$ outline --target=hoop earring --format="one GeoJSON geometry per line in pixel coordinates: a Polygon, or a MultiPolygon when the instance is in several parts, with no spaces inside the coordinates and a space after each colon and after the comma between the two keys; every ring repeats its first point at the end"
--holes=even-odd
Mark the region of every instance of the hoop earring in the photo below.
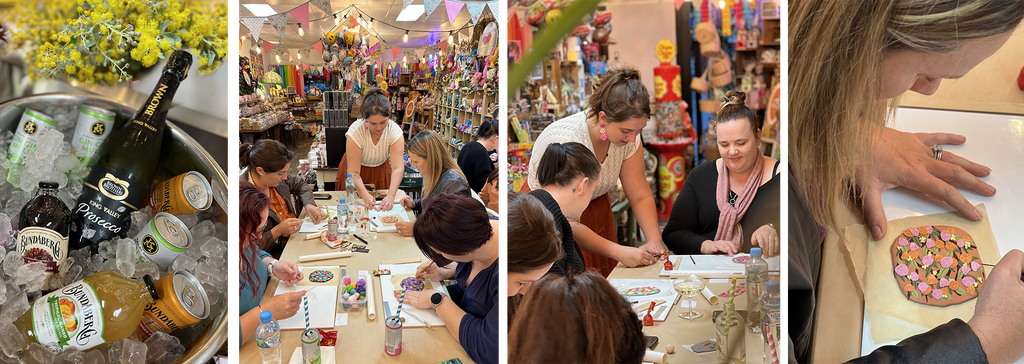
{"type": "Polygon", "coordinates": [[[607,137],[604,123],[601,123],[600,126],[601,140],[603,141],[607,140],[607,137]]]}

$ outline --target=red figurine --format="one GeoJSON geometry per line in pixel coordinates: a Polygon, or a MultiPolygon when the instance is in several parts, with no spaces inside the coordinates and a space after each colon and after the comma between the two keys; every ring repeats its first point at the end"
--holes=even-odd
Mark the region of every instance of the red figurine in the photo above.
{"type": "Polygon", "coordinates": [[[667,260],[666,260],[664,264],[664,269],[668,271],[669,271],[673,270],[673,266],[671,261],[667,260]]]}
{"type": "Polygon", "coordinates": [[[653,326],[654,324],[653,318],[651,314],[652,311],[656,304],[653,300],[646,314],[643,319],[643,325],[646,326],[653,326]]]}

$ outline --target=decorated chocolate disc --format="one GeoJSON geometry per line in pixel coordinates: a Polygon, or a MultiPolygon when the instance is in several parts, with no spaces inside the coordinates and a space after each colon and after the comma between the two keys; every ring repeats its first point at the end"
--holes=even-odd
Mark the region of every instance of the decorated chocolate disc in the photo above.
{"type": "Polygon", "coordinates": [[[752,258],[750,257],[752,256],[737,256],[732,258],[732,262],[739,264],[745,264],[750,262],[752,258]]]}
{"type": "Polygon", "coordinates": [[[388,224],[393,224],[399,221],[399,217],[395,215],[386,215],[380,217],[381,222],[388,224]]]}
{"type": "Polygon", "coordinates": [[[407,277],[401,281],[401,288],[414,291],[421,291],[425,289],[425,284],[423,280],[418,279],[414,277],[407,277]]]}
{"type": "Polygon", "coordinates": [[[309,274],[308,281],[316,283],[324,283],[329,281],[334,278],[334,274],[332,272],[325,270],[314,270],[309,274]]]}
{"type": "Polygon", "coordinates": [[[636,287],[624,290],[620,292],[622,295],[629,296],[645,296],[654,295],[660,293],[661,291],[658,287],[650,286],[646,286],[642,287],[636,287]]]}
{"type": "Polygon", "coordinates": [[[977,297],[985,279],[984,267],[977,249],[977,245],[969,235],[961,229],[947,226],[934,226],[926,225],[905,230],[894,242],[891,249],[895,276],[899,289],[909,300],[923,304],[942,307],[962,303],[977,297]]]}

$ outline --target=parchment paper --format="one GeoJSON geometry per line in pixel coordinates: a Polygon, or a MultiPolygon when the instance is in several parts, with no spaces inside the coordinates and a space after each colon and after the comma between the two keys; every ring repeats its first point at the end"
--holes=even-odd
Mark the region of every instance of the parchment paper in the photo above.
{"type": "Polygon", "coordinates": [[[871,338],[876,344],[896,341],[924,332],[957,317],[967,322],[973,315],[977,299],[946,307],[935,307],[909,301],[903,294],[894,277],[890,248],[897,238],[905,229],[926,225],[942,225],[958,227],[969,233],[976,243],[983,263],[994,264],[999,261],[1000,255],[983,203],[978,208],[984,218],[976,223],[965,218],[957,211],[940,214],[910,217],[889,222],[886,236],[881,241],[871,241],[869,229],[864,225],[851,225],[846,231],[847,258],[851,260],[865,297],[866,316],[871,324],[871,338]]]}

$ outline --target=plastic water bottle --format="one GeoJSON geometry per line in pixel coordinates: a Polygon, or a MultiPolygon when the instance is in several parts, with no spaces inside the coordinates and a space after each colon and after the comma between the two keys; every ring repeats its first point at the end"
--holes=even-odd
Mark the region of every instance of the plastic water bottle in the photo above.
{"type": "Polygon", "coordinates": [[[350,200],[354,202],[356,198],[356,191],[352,177],[352,173],[348,173],[346,180],[346,193],[347,193],[346,197],[350,200]]]}
{"type": "Polygon", "coordinates": [[[762,298],[760,302],[760,313],[762,321],[767,324],[768,331],[771,335],[771,341],[768,340],[768,333],[764,333],[765,344],[764,345],[764,363],[768,364],[773,363],[777,363],[777,357],[773,360],[770,347],[774,347],[777,356],[779,341],[779,325],[781,316],[780,305],[780,286],[778,281],[771,281],[767,283],[767,291],[762,298]]]}
{"type": "Polygon", "coordinates": [[[280,343],[281,339],[280,330],[278,322],[274,320],[270,311],[261,311],[260,318],[261,323],[256,327],[256,338],[258,349],[262,357],[263,364],[280,364],[282,351],[280,343]]]}
{"type": "Polygon", "coordinates": [[[761,296],[765,293],[765,285],[768,281],[768,264],[762,257],[762,252],[761,248],[751,248],[751,260],[745,264],[746,289],[746,293],[748,301],[747,312],[747,325],[751,333],[761,333],[760,309],[759,308],[761,296]]]}
{"type": "Polygon", "coordinates": [[[339,220],[340,225],[339,228],[347,226],[348,222],[348,213],[349,209],[345,198],[341,198],[338,205],[336,210],[336,214],[339,220]]]}

